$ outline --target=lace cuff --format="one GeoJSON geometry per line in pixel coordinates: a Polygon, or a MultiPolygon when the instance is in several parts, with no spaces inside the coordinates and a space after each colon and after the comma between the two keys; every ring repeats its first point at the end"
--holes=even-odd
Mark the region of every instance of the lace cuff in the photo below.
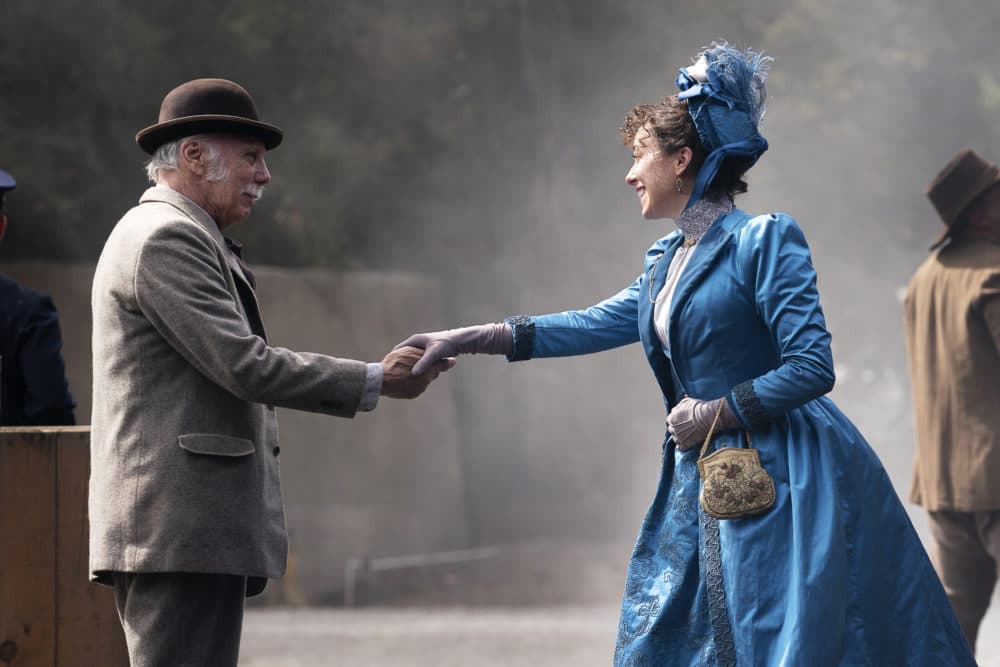
{"type": "Polygon", "coordinates": [[[533,353],[535,330],[534,322],[527,316],[519,315],[505,319],[504,322],[510,326],[513,334],[513,345],[511,353],[507,357],[508,361],[519,361],[528,360],[532,358],[533,353]]]}
{"type": "Polygon", "coordinates": [[[735,386],[732,391],[732,395],[745,422],[750,429],[767,425],[771,420],[754,389],[752,380],[748,380],[735,386]]]}

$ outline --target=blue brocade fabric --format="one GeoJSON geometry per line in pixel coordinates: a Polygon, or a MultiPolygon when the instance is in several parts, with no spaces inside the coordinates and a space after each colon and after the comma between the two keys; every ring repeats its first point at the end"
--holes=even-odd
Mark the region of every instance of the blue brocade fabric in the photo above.
{"type": "Polygon", "coordinates": [[[615,652],[615,665],[627,666],[688,665],[735,665],[731,633],[725,634],[729,621],[725,611],[717,523],[699,509],[699,479],[696,449],[682,452],[671,447],[664,452],[664,476],[672,481],[661,487],[643,523],[629,566],[615,652]],[[707,521],[714,524],[715,541],[708,538],[712,531],[705,529],[707,521]],[[723,626],[721,636],[715,632],[715,625],[723,626]]]}
{"type": "MultiPolygon", "coordinates": [[[[782,213],[752,217],[736,209],[712,224],[676,285],[669,321],[671,360],[666,357],[654,326],[650,294],[659,292],[670,259],[682,240],[679,231],[662,238],[647,253],[640,278],[619,293],[587,309],[530,317],[531,328],[519,327],[532,346],[521,358],[579,355],[640,341],[669,410],[682,394],[707,401],[726,395],[750,431],[762,465],[775,481],[776,499],[772,508],[760,516],[715,521],[699,511],[698,451],[680,452],[671,444],[650,449],[650,460],[662,461],[660,483],[641,527],[628,571],[615,653],[616,667],[710,666],[769,667],[966,667],[975,663],[948,600],[884,468],[863,436],[826,395],[833,384],[833,361],[809,250],[796,222],[782,213]]],[[[722,433],[716,444],[734,435],[722,433]]]]}

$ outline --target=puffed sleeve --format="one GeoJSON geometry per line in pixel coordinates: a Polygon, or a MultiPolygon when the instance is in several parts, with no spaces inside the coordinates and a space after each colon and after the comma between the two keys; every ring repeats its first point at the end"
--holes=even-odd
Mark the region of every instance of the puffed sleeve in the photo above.
{"type": "Polygon", "coordinates": [[[819,301],[816,274],[804,235],[793,219],[783,213],[752,218],[739,233],[738,259],[760,316],[767,328],[780,359],[779,367],[739,384],[730,393],[730,403],[735,406],[745,424],[751,427],[761,425],[829,392],[833,387],[835,379],[830,343],[831,339],[819,301]]]}
{"type": "Polygon", "coordinates": [[[594,353],[637,342],[639,338],[637,301],[640,279],[616,294],[588,308],[532,317],[519,316],[506,320],[512,327],[514,334],[513,351],[508,358],[512,361],[519,361],[533,358],[569,356],[594,353]]]}

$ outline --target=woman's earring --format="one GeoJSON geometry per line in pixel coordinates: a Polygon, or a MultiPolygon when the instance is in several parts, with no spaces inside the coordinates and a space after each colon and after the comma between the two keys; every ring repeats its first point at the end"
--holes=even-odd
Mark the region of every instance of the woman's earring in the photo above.
{"type": "Polygon", "coordinates": [[[675,182],[675,188],[678,194],[683,192],[684,183],[683,180],[679,177],[678,177],[675,182]]]}

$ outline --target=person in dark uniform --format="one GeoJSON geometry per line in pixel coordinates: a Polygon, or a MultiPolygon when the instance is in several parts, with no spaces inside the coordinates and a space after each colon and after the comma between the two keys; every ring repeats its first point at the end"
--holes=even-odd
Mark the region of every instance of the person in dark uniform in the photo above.
{"type": "MultiPolygon", "coordinates": [[[[73,409],[75,405],[65,376],[59,320],[54,304],[49,296],[24,287],[0,272],[0,426],[48,425],[75,425],[73,409]]],[[[16,186],[13,176],[0,169],[0,240],[4,236],[8,222],[4,205],[4,195],[16,186]]]]}

